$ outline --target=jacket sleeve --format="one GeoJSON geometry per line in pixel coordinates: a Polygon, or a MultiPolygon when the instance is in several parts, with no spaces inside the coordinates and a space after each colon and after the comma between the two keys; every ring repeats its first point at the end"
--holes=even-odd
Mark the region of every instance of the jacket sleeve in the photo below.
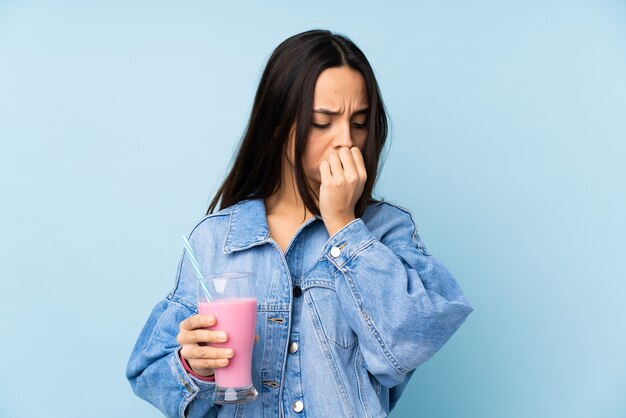
{"type": "Polygon", "coordinates": [[[213,401],[216,383],[203,381],[192,376],[185,370],[178,353],[181,348],[176,339],[181,321],[197,312],[182,302],[175,299],[172,293],[155,306],[140,334],[128,361],[126,375],[135,394],[155,406],[167,417],[185,418],[217,417],[217,407],[213,401]]]}
{"type": "Polygon", "coordinates": [[[359,217],[331,236],[322,251],[331,263],[331,273],[335,276],[336,289],[346,320],[357,336],[368,370],[384,385],[390,388],[402,384],[406,385],[405,376],[434,355],[449,339],[473,310],[464,297],[455,279],[442,263],[427,251],[409,214],[398,209],[385,225],[383,230],[377,230],[375,236],[359,217]]]}
{"type": "Polygon", "coordinates": [[[408,384],[409,381],[415,371],[415,368],[406,374],[402,383],[393,387],[389,391],[389,412],[391,412],[398,402],[401,395],[408,384]]]}

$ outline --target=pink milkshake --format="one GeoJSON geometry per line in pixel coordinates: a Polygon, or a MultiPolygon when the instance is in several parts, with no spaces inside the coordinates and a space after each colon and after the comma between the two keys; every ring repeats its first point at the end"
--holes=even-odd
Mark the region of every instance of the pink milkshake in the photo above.
{"type": "Polygon", "coordinates": [[[215,368],[215,379],[218,386],[224,388],[244,388],[252,385],[251,371],[252,365],[252,354],[256,332],[257,298],[226,298],[224,299],[216,299],[211,302],[198,302],[198,310],[199,314],[212,314],[216,319],[216,324],[205,329],[225,331],[229,337],[225,343],[211,343],[210,346],[229,348],[234,349],[234,355],[229,360],[227,367],[215,368]]]}

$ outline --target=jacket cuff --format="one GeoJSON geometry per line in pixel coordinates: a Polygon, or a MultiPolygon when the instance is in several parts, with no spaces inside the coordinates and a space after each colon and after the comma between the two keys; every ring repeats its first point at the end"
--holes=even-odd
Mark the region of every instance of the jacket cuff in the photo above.
{"type": "Polygon", "coordinates": [[[359,217],[346,225],[331,237],[329,239],[324,246],[322,251],[331,263],[340,269],[353,257],[371,244],[376,241],[376,237],[371,233],[359,217]]]}
{"type": "Polygon", "coordinates": [[[169,358],[170,369],[180,384],[184,387],[184,391],[189,402],[190,401],[195,398],[207,398],[212,399],[215,391],[215,382],[201,380],[186,371],[179,353],[181,348],[180,346],[169,358]]]}
{"type": "Polygon", "coordinates": [[[178,350],[177,353],[184,368],[187,372],[190,375],[194,378],[205,382],[213,382],[215,381],[215,377],[214,375],[208,376],[202,376],[198,374],[193,371],[188,363],[185,358],[184,359],[180,353],[180,350],[178,350]]]}
{"type": "Polygon", "coordinates": [[[171,372],[182,387],[182,392],[184,396],[178,408],[178,413],[180,417],[197,418],[205,416],[206,412],[215,406],[214,402],[215,390],[216,387],[215,382],[208,382],[197,379],[186,371],[179,353],[181,347],[168,356],[168,361],[171,372]]]}

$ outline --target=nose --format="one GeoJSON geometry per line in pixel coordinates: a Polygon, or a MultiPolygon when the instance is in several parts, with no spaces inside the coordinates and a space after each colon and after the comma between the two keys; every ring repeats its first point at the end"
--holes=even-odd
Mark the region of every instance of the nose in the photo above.
{"type": "Polygon", "coordinates": [[[334,142],[335,144],[335,149],[338,149],[342,147],[346,147],[351,148],[353,145],[353,141],[351,133],[350,125],[348,122],[347,126],[343,126],[341,130],[338,132],[334,142]]]}

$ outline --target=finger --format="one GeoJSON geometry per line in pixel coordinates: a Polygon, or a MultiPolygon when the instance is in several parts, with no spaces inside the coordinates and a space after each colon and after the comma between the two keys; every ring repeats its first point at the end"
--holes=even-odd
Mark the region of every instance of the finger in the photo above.
{"type": "Polygon", "coordinates": [[[358,173],[361,180],[364,181],[367,179],[367,173],[363,156],[359,148],[357,147],[351,147],[351,151],[355,164],[358,173]]]}
{"type": "Polygon", "coordinates": [[[181,350],[181,355],[187,359],[225,359],[232,358],[235,354],[233,349],[229,347],[224,348],[220,347],[208,346],[201,346],[195,345],[189,344],[191,345],[185,345],[181,350]]]}
{"type": "Polygon", "coordinates": [[[228,335],[224,331],[214,330],[197,329],[193,331],[184,331],[179,334],[178,341],[181,345],[186,344],[215,343],[222,343],[227,341],[228,335]]]}
{"type": "Polygon", "coordinates": [[[319,168],[321,177],[321,183],[324,184],[328,184],[331,179],[331,173],[330,166],[328,161],[324,160],[320,164],[319,168]]]}
{"type": "Polygon", "coordinates": [[[192,369],[197,370],[208,369],[213,368],[213,369],[227,366],[229,363],[229,359],[190,359],[192,360],[187,360],[192,369]]]}
{"type": "Polygon", "coordinates": [[[330,163],[331,174],[333,178],[337,179],[341,179],[343,176],[343,170],[340,159],[339,158],[337,154],[333,152],[329,155],[328,159],[329,165],[330,163]]]}
{"type": "Polygon", "coordinates": [[[196,314],[182,321],[180,325],[181,330],[191,331],[199,328],[211,326],[215,325],[217,319],[212,315],[204,315],[196,314]]]}
{"type": "Polygon", "coordinates": [[[353,184],[358,182],[359,178],[359,174],[355,163],[354,158],[350,149],[346,147],[342,147],[339,151],[339,157],[341,161],[343,168],[343,173],[345,178],[347,182],[353,184]]]}

